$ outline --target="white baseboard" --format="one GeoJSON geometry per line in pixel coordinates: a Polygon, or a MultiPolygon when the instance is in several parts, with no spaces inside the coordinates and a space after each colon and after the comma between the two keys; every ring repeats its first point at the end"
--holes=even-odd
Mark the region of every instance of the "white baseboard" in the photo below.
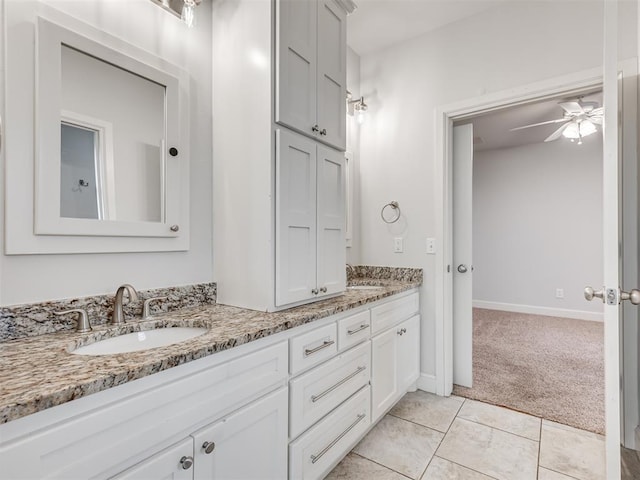
{"type": "Polygon", "coordinates": [[[575,319],[593,321],[603,322],[603,313],[599,312],[595,312],[565,309],[556,308],[514,304],[477,300],[473,300],[473,307],[503,311],[540,315],[575,319]]]}
{"type": "Polygon", "coordinates": [[[431,393],[436,393],[436,376],[428,374],[421,373],[417,381],[417,388],[420,390],[431,393]]]}

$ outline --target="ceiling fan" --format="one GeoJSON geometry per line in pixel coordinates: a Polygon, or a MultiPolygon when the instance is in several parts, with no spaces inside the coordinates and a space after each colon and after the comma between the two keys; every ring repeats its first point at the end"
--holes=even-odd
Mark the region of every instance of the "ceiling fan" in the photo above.
{"type": "Polygon", "coordinates": [[[571,139],[571,141],[578,140],[578,144],[582,144],[582,138],[597,132],[596,125],[603,125],[604,107],[599,107],[597,102],[583,102],[578,99],[578,101],[562,102],[558,104],[563,110],[563,118],[517,127],[509,131],[515,131],[538,126],[557,123],[563,124],[543,141],[548,142],[556,140],[562,136],[571,139]]]}

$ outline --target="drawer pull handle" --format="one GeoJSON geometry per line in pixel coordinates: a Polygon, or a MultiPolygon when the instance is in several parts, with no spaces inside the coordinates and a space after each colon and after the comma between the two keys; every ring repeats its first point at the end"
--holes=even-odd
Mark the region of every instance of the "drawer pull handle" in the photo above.
{"type": "Polygon", "coordinates": [[[357,420],[354,422],[328,445],[320,452],[316,455],[311,455],[311,461],[313,465],[318,461],[334,446],[345,436],[361,421],[367,416],[363,413],[364,414],[359,414],[357,420]]]}
{"type": "Polygon", "coordinates": [[[311,396],[311,401],[314,403],[333,391],[363,371],[366,370],[366,366],[362,366],[357,368],[357,370],[341,380],[326,390],[319,394],[311,396]]]}
{"type": "Polygon", "coordinates": [[[352,335],[356,333],[366,329],[369,328],[369,324],[362,324],[364,325],[360,325],[360,327],[354,330],[348,330],[347,333],[348,335],[352,335]]]}
{"type": "Polygon", "coordinates": [[[332,340],[330,341],[324,341],[322,345],[319,346],[312,349],[305,349],[304,352],[305,356],[308,356],[319,351],[332,345],[336,342],[332,340]]]}

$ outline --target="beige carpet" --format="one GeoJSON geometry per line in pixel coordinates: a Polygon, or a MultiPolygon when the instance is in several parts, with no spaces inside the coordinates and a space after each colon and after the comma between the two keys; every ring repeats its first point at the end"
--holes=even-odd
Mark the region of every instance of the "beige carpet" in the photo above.
{"type": "Polygon", "coordinates": [[[469,389],[454,384],[454,394],[510,408],[564,424],[598,433],[604,434],[604,397],[603,324],[598,322],[480,309],[474,309],[473,330],[473,388],[469,389]]]}

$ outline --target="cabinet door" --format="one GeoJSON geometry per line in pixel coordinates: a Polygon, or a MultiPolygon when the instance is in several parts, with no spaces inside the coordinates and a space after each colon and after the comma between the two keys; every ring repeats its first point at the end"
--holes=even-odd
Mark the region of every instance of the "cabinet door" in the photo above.
{"type": "Polygon", "coordinates": [[[317,10],[316,1],[276,0],[276,85],[275,120],[308,135],[314,135],[312,129],[316,123],[317,115],[316,106],[317,76],[317,10]]]}
{"type": "Polygon", "coordinates": [[[317,120],[320,130],[319,139],[339,149],[344,151],[346,147],[346,13],[332,0],[319,0],[317,4],[318,12],[318,44],[317,93],[317,120]]]}
{"type": "Polygon", "coordinates": [[[142,462],[134,466],[122,473],[110,478],[116,480],[192,480],[194,471],[193,464],[193,442],[192,438],[188,438],[164,450],[142,462]],[[184,457],[184,462],[180,462],[184,457]]]}
{"type": "Polygon", "coordinates": [[[210,426],[204,428],[192,435],[195,445],[194,479],[199,480],[209,479],[230,480],[260,480],[264,479],[281,480],[287,478],[287,419],[288,415],[287,388],[282,388],[210,426]]]}
{"type": "Polygon", "coordinates": [[[372,338],[372,376],[371,380],[372,392],[372,422],[377,421],[383,414],[387,410],[391,407],[398,397],[398,384],[397,377],[399,369],[397,365],[398,359],[397,347],[398,345],[396,328],[392,328],[372,338]]]}
{"type": "Polygon", "coordinates": [[[316,212],[316,142],[283,129],[277,129],[276,134],[276,301],[277,306],[305,300],[316,297],[316,249],[317,235],[316,212]]]}
{"type": "Polygon", "coordinates": [[[416,315],[398,326],[394,330],[400,330],[402,335],[398,336],[398,354],[399,356],[397,365],[398,371],[397,376],[399,384],[398,387],[400,395],[406,391],[408,387],[416,381],[419,375],[420,349],[420,316],[416,315]]]}
{"type": "Polygon", "coordinates": [[[326,295],[344,291],[346,286],[345,207],[345,159],[342,153],[326,147],[318,146],[317,193],[317,219],[318,223],[317,258],[317,285],[321,295],[326,295]]]}

